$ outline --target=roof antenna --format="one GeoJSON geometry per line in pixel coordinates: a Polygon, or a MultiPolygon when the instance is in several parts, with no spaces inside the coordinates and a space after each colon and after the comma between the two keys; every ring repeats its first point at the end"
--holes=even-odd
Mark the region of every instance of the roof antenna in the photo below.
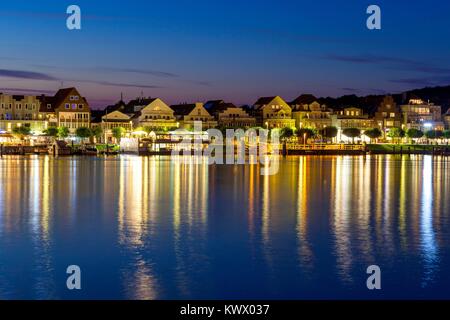
{"type": "Polygon", "coordinates": [[[121,92],[121,99],[119,100],[123,101],[123,92],[121,92]]]}

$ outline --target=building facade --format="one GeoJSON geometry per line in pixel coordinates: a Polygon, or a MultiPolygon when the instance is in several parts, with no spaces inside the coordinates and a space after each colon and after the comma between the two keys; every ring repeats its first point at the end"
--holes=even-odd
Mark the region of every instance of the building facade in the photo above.
{"type": "Polygon", "coordinates": [[[425,102],[422,100],[417,98],[415,99],[410,99],[408,104],[402,105],[400,107],[403,114],[405,126],[407,129],[412,128],[418,129],[424,131],[431,130],[429,129],[438,130],[443,130],[445,126],[441,114],[442,110],[441,106],[434,105],[434,104],[429,102],[425,102]]]}
{"type": "Polygon", "coordinates": [[[54,97],[41,97],[41,107],[40,109],[42,113],[47,119],[50,126],[67,127],[72,135],[74,134],[77,128],[84,127],[90,128],[91,118],[91,111],[88,103],[86,99],[80,95],[77,89],[72,87],[73,88],[66,88],[58,90],[54,97]]]}
{"type": "Polygon", "coordinates": [[[11,95],[0,93],[0,131],[12,132],[15,127],[20,127],[22,126],[29,127],[32,133],[38,134],[47,128],[47,122],[43,116],[39,113],[40,107],[40,100],[35,96],[11,95]]]}
{"type": "Polygon", "coordinates": [[[374,119],[380,130],[387,132],[386,131],[392,128],[400,128],[404,127],[402,111],[400,109],[396,104],[392,96],[386,96],[381,103],[376,111],[374,119]]]}
{"type": "Polygon", "coordinates": [[[231,103],[226,103],[221,101],[212,105],[208,108],[208,112],[213,115],[217,122],[219,127],[226,128],[238,128],[247,129],[256,126],[256,119],[250,115],[244,108],[238,107],[231,103]]]}
{"type": "Polygon", "coordinates": [[[448,130],[450,130],[450,107],[444,115],[443,118],[444,118],[445,128],[448,130]]]}
{"type": "Polygon", "coordinates": [[[361,108],[353,107],[347,107],[340,111],[335,112],[332,117],[332,125],[338,128],[338,132],[337,139],[338,142],[349,142],[354,140],[347,137],[343,134],[344,129],[355,128],[361,130],[361,137],[358,139],[367,140],[363,134],[365,130],[371,129],[375,127],[375,123],[374,119],[370,118],[368,114],[365,114],[361,108]]]}
{"type": "Polygon", "coordinates": [[[150,100],[146,106],[140,109],[136,114],[133,120],[135,127],[147,127],[157,132],[167,131],[175,129],[179,126],[175,117],[174,112],[166,103],[159,98],[155,98],[150,100]]]}
{"type": "Polygon", "coordinates": [[[305,95],[301,95],[294,100],[290,103],[292,110],[292,116],[295,122],[297,128],[302,128],[306,127],[319,129],[319,130],[332,125],[332,120],[331,116],[334,111],[325,105],[319,103],[317,99],[313,95],[307,94],[305,95]]]}
{"type": "Polygon", "coordinates": [[[290,127],[291,128],[295,128],[295,121],[292,117],[292,110],[290,106],[279,96],[274,96],[272,97],[263,97],[258,99],[253,106],[252,110],[253,114],[256,118],[259,125],[267,129],[290,127]]]}
{"type": "Polygon", "coordinates": [[[203,130],[217,127],[217,122],[211,114],[204,108],[203,103],[197,103],[193,104],[185,104],[173,105],[169,107],[174,111],[174,115],[180,127],[190,130],[194,128],[194,123],[200,121],[202,124],[202,128],[203,130]]]}

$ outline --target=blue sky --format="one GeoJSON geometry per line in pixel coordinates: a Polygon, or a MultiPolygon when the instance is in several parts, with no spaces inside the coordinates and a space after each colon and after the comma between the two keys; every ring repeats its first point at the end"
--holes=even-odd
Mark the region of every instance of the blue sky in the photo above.
{"type": "Polygon", "coordinates": [[[59,1],[50,0],[32,1],[2,1],[0,12],[0,28],[3,41],[0,56],[0,92],[35,92],[52,93],[61,86],[77,86],[94,106],[102,106],[119,99],[121,91],[127,100],[139,96],[142,90],[145,96],[160,97],[170,103],[201,101],[220,98],[239,104],[253,103],[258,96],[280,95],[289,101],[302,93],[312,93],[319,96],[395,92],[426,86],[450,84],[450,5],[448,1],[357,1],[301,0],[255,1],[251,0],[143,1],[134,0],[122,1],[85,0],[59,1]],[[66,8],[72,4],[80,5],[82,13],[82,31],[69,31],[66,27],[66,8]],[[371,31],[366,28],[366,8],[371,4],[380,5],[382,12],[382,30],[371,31]]]}

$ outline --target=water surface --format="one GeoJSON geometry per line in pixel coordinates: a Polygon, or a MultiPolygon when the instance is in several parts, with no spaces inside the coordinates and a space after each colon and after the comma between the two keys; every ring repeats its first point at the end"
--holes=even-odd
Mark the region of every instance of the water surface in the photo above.
{"type": "Polygon", "coordinates": [[[0,298],[53,299],[240,299],[409,298],[450,298],[450,158],[428,156],[381,156],[291,157],[281,160],[279,173],[273,176],[261,176],[259,165],[238,165],[176,164],[166,157],[123,156],[111,158],[27,156],[0,158],[0,298]],[[66,287],[66,267],[74,263],[82,269],[82,291],[69,291],[66,287]],[[382,269],[382,291],[369,291],[366,287],[366,268],[374,263],[382,269]]]}

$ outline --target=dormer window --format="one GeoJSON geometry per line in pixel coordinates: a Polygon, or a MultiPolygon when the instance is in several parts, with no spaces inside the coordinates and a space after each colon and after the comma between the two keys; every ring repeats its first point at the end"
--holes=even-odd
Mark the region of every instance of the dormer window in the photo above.
{"type": "Polygon", "coordinates": [[[70,104],[68,103],[65,104],[65,109],[70,109],[70,104]]]}

